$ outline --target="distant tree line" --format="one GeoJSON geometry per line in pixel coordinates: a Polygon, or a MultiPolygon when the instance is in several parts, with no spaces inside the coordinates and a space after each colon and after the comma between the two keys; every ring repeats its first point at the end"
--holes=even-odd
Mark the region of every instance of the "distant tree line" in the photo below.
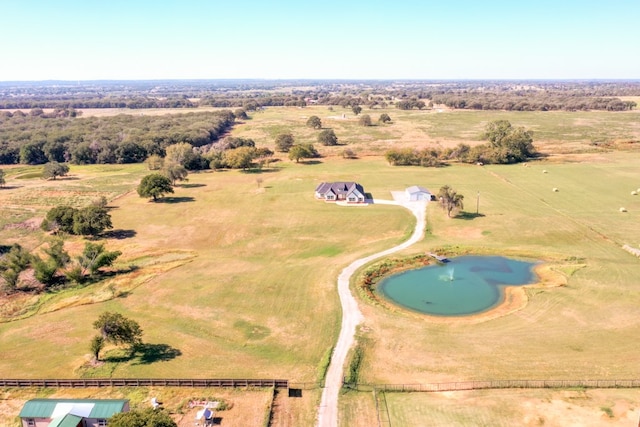
{"type": "Polygon", "coordinates": [[[640,96],[640,82],[634,81],[376,81],[334,81],[310,80],[300,81],[204,80],[200,81],[184,81],[72,82],[0,82],[0,108],[17,109],[52,108],[62,110],[85,108],[189,108],[201,106],[211,106],[227,108],[245,108],[249,111],[267,106],[293,106],[302,107],[312,104],[346,107],[365,106],[369,108],[384,108],[394,105],[401,109],[424,108],[431,101],[454,108],[496,110],[575,110],[592,109],[618,111],[636,106],[619,98],[625,96],[640,96]]]}
{"type": "Polygon", "coordinates": [[[94,108],[124,108],[135,109],[158,108],[193,108],[198,106],[197,102],[193,102],[188,99],[180,97],[159,99],[155,97],[146,97],[124,98],[116,97],[82,98],[83,97],[67,99],[63,96],[62,99],[32,99],[24,98],[0,100],[0,108],[5,109],[20,109],[51,108],[64,110],[94,108]]]}
{"type": "MultiPolygon", "coordinates": [[[[158,116],[134,115],[121,115],[109,117],[56,117],[44,116],[36,110],[34,114],[26,114],[18,110],[11,113],[5,112],[0,115],[0,164],[13,164],[18,163],[35,165],[53,162],[80,164],[113,163],[134,163],[141,162],[151,155],[165,156],[167,147],[179,143],[186,143],[195,148],[202,148],[215,143],[234,125],[235,115],[231,111],[205,112],[158,116]]],[[[192,158],[191,168],[195,169],[202,168],[204,163],[192,158]]]]}
{"type": "Polygon", "coordinates": [[[556,110],[575,111],[597,110],[614,111],[630,111],[638,105],[633,101],[624,101],[618,98],[590,97],[582,95],[543,93],[534,92],[501,94],[495,93],[477,92],[479,93],[450,93],[438,95],[431,95],[432,103],[437,104],[443,104],[450,108],[459,109],[484,110],[529,111],[552,111],[556,110]]]}

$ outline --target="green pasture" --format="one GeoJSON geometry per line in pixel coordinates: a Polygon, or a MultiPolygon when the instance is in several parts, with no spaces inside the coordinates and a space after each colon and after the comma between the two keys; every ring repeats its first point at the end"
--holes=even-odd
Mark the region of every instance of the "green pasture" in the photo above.
{"type": "MultiPolygon", "coordinates": [[[[409,212],[391,206],[341,207],[314,200],[313,190],[320,181],[356,179],[377,197],[390,198],[389,189],[400,189],[417,179],[418,169],[401,175],[379,160],[371,162],[337,161],[308,165],[285,162],[260,174],[232,171],[191,174],[187,183],[160,203],[153,203],[130,192],[111,201],[114,229],[129,232],[130,238],[105,240],[108,247],[124,252],[118,264],[146,266],[149,260],[167,258],[167,254],[184,253],[195,255],[182,265],[163,272],[115,299],[98,304],[75,306],[0,325],[3,354],[0,367],[3,376],[56,376],[65,371],[69,375],[220,377],[282,377],[300,381],[316,381],[320,375],[318,367],[336,337],[340,312],[335,290],[335,276],[352,260],[399,243],[409,235],[415,223],[409,212]],[[157,354],[117,361],[115,352],[100,369],[79,369],[88,358],[88,343],[94,333],[90,324],[103,310],[117,310],[138,321],[145,332],[144,339],[157,354]]],[[[77,173],[80,179],[56,182],[71,191],[70,198],[80,183],[102,182],[103,166],[93,175],[87,166],[77,173]]],[[[108,180],[120,175],[122,185],[135,179],[143,169],[138,165],[128,167],[116,166],[130,172],[122,175],[108,174],[108,180]]],[[[87,289],[68,291],[70,298],[92,291],[87,289]]],[[[28,233],[40,235],[39,242],[45,238],[35,229],[28,233]]],[[[40,310],[49,311],[46,304],[40,310]]]]}
{"type": "MultiPolygon", "coordinates": [[[[0,244],[19,243],[33,251],[49,238],[32,223],[51,207],[63,203],[81,207],[102,196],[108,197],[116,235],[103,241],[110,250],[122,250],[117,267],[131,272],[88,287],[60,291],[39,301],[10,302],[34,305],[27,318],[0,323],[0,377],[187,377],[284,378],[308,383],[319,380],[324,357],[336,340],[341,319],[335,278],[352,261],[398,244],[410,236],[416,221],[406,210],[392,206],[342,207],[314,200],[313,190],[321,181],[356,180],[375,198],[391,199],[390,191],[417,184],[435,191],[448,184],[466,197],[463,215],[451,219],[433,202],[427,209],[428,229],[423,241],[402,252],[406,255],[432,250],[513,255],[548,262],[567,282],[565,287],[528,289],[528,304],[516,312],[484,322],[436,321],[362,300],[367,345],[360,373],[361,381],[373,383],[416,383],[493,379],[617,379],[638,378],[640,317],[640,259],[620,249],[625,243],[640,248],[640,195],[630,195],[640,187],[639,152],[606,151],[591,144],[597,140],[638,139],[637,113],[535,113],[363,110],[375,120],[384,111],[395,121],[387,126],[360,127],[349,109],[305,108],[267,108],[233,130],[233,135],[253,138],[260,146],[271,146],[278,132],[292,132],[298,142],[315,142],[316,131],[305,127],[306,117],[315,114],[346,143],[362,154],[358,160],[342,160],[338,155],[344,147],[319,147],[326,157],[300,165],[283,158],[262,172],[223,171],[195,173],[159,204],[138,197],[134,188],[147,171],[145,165],[72,166],[68,180],[40,181],[37,167],[1,167],[7,174],[7,187],[0,190],[0,244]],[[499,118],[535,130],[535,138],[552,158],[511,166],[452,165],[440,168],[390,167],[379,154],[394,144],[421,146],[476,141],[486,122],[499,118]],[[147,352],[132,357],[107,347],[104,366],[87,366],[93,321],[105,310],[118,311],[140,323],[147,352]],[[556,156],[565,143],[574,153],[570,162],[556,156]]],[[[345,419],[357,419],[359,411],[369,411],[374,403],[350,396],[341,404],[345,419]]],[[[398,394],[390,404],[398,419],[410,409],[400,406],[406,395],[398,394]]],[[[78,252],[83,242],[78,238],[68,238],[68,250],[78,252]]]]}
{"type": "Polygon", "coordinates": [[[423,241],[405,251],[409,253],[436,249],[476,253],[508,254],[546,262],[567,279],[567,286],[527,290],[529,301],[525,307],[512,314],[484,322],[435,322],[397,310],[389,310],[367,303],[367,335],[372,345],[366,353],[360,378],[366,383],[412,383],[485,379],[548,379],[601,378],[620,379],[637,377],[639,357],[633,342],[639,331],[640,297],[640,260],[622,249],[624,243],[640,248],[640,198],[630,194],[640,180],[638,153],[611,153],[600,163],[547,164],[534,162],[526,166],[459,166],[426,170],[422,184],[431,189],[447,183],[465,195],[465,211],[469,214],[450,220],[434,203],[428,207],[429,233],[423,241]],[[479,217],[475,215],[479,193],[479,217]],[[622,205],[629,211],[619,212],[622,205]]]}
{"type": "Polygon", "coordinates": [[[361,115],[369,114],[375,126],[365,127],[358,125],[359,116],[355,116],[349,108],[334,106],[332,111],[328,106],[302,107],[273,107],[250,113],[250,119],[236,127],[234,135],[252,138],[260,145],[273,146],[275,138],[279,133],[292,133],[297,143],[314,143],[321,152],[328,154],[339,154],[347,146],[360,154],[382,154],[391,147],[399,146],[436,147],[449,147],[462,142],[472,144],[481,142],[481,136],[487,123],[494,120],[508,120],[515,126],[522,126],[534,132],[534,141],[541,147],[550,144],[555,152],[596,152],[602,150],[598,145],[619,141],[640,141],[640,131],[637,126],[640,112],[636,111],[613,113],[600,111],[580,112],[566,112],[562,111],[546,112],[470,111],[463,110],[443,111],[438,109],[404,111],[390,108],[384,109],[363,108],[361,115]],[[341,145],[336,147],[322,147],[317,144],[318,131],[305,127],[306,119],[313,115],[320,117],[324,128],[333,128],[341,145]],[[388,113],[393,122],[389,124],[378,124],[377,120],[382,113],[388,113]]]}

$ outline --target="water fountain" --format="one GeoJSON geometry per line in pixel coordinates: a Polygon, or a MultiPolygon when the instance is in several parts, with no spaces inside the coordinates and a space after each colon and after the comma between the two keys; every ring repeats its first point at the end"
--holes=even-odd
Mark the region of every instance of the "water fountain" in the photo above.
{"type": "Polygon", "coordinates": [[[378,284],[376,291],[382,297],[408,309],[428,314],[444,316],[462,316],[487,311],[504,301],[504,287],[509,286],[518,286],[535,282],[535,276],[532,270],[535,263],[522,261],[496,256],[463,256],[452,259],[445,265],[440,264],[403,272],[386,278],[378,284]],[[455,282],[455,286],[443,286],[441,282],[455,282]]]}

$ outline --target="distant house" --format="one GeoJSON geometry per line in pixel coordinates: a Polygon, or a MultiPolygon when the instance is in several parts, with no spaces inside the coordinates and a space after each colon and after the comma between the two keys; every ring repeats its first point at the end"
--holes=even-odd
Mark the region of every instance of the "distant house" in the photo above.
{"type": "Polygon", "coordinates": [[[424,200],[429,201],[433,199],[433,195],[426,189],[422,187],[418,186],[413,186],[406,188],[405,193],[409,201],[419,201],[424,200]]]}
{"type": "Polygon", "coordinates": [[[105,427],[108,423],[108,419],[117,413],[129,411],[129,400],[97,399],[33,399],[26,402],[19,415],[23,427],[105,427]]]}
{"type": "Polygon", "coordinates": [[[360,184],[353,182],[323,182],[316,187],[315,193],[315,197],[329,202],[341,201],[345,201],[349,203],[365,203],[365,193],[362,186],[360,184]]]}

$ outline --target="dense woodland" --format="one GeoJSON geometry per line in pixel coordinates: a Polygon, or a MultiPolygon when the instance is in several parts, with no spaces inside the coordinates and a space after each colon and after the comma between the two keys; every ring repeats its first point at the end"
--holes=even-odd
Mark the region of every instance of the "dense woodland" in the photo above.
{"type": "MultiPolygon", "coordinates": [[[[0,114],[0,164],[43,164],[49,162],[68,162],[76,164],[115,163],[134,163],[143,161],[152,155],[165,156],[166,147],[179,143],[186,143],[203,151],[209,146],[217,142],[234,123],[236,115],[229,111],[191,113],[176,115],[148,116],[142,115],[120,115],[109,117],[73,117],[75,113],[63,110],[49,114],[43,114],[41,109],[34,109],[28,114],[18,111],[0,114]]],[[[194,165],[193,169],[202,168],[194,165]]]]}

